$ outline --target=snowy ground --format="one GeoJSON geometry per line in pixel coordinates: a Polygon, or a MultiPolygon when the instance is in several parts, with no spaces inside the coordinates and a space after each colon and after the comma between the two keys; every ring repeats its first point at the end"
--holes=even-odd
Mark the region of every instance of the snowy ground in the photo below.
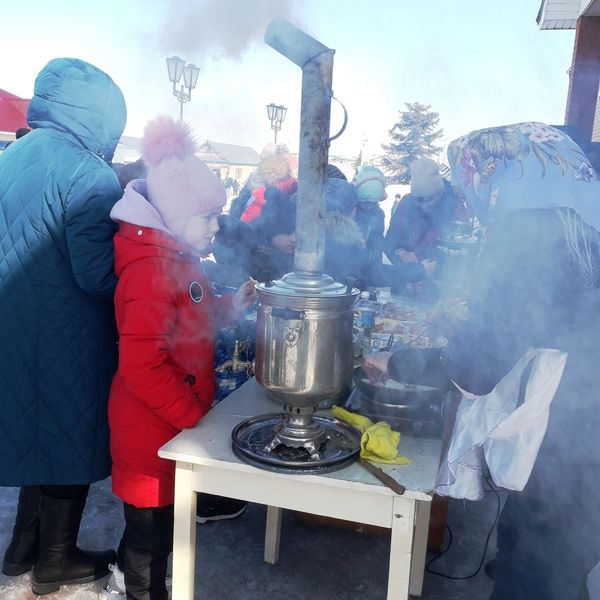
{"type": "MultiPolygon", "coordinates": [[[[237,519],[199,526],[196,577],[196,598],[203,600],[307,600],[384,600],[386,595],[389,543],[389,536],[365,534],[329,526],[301,524],[289,511],[285,512],[280,560],[275,567],[263,562],[264,525],[266,512],[264,506],[250,505],[246,513],[237,519]]],[[[469,574],[478,564],[487,532],[494,518],[497,500],[487,493],[485,500],[479,503],[450,502],[449,522],[454,536],[453,546],[448,554],[435,563],[436,570],[455,575],[469,574]]],[[[81,529],[80,544],[82,548],[99,548],[116,547],[123,525],[120,503],[113,497],[108,480],[92,486],[81,529]]],[[[492,582],[481,572],[477,577],[467,581],[453,581],[426,573],[423,600],[488,600],[492,582]]],[[[10,538],[18,489],[0,488],[0,553],[4,550],[10,538]]],[[[10,579],[0,574],[0,600],[35,600],[30,588],[30,575],[10,579]]],[[[44,596],[49,600],[95,600],[104,582],[62,588],[60,592],[44,596]]],[[[493,541],[487,557],[494,554],[493,541]]]]}

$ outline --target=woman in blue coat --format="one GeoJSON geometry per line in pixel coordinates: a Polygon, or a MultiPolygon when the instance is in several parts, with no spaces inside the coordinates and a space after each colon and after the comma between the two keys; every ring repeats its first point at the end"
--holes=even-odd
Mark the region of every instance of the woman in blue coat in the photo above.
{"type": "Polygon", "coordinates": [[[82,60],[64,58],[51,60],[38,75],[27,115],[32,132],[11,145],[0,159],[0,382],[0,486],[21,486],[13,538],[5,554],[2,570],[7,575],[19,575],[33,567],[32,588],[37,595],[55,591],[63,584],[90,581],[106,574],[114,552],[86,553],[76,547],[77,534],[90,483],[106,478],[110,473],[107,403],[111,379],[116,367],[117,351],[112,302],[115,282],[112,239],[115,227],[108,214],[123,190],[109,164],[126,122],[126,108],[122,93],[108,75],[82,60]]]}

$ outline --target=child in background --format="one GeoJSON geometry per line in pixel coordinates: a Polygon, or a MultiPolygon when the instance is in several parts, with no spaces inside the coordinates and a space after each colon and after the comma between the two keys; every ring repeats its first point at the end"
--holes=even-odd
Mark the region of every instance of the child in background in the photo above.
{"type": "MultiPolygon", "coordinates": [[[[109,403],[109,421],[111,429],[112,477],[113,492],[124,501],[125,528],[118,551],[118,562],[104,592],[106,598],[124,597],[123,572],[127,598],[138,600],[167,600],[166,578],[168,557],[173,548],[174,462],[158,458],[158,449],[185,428],[193,427],[209,409],[215,395],[214,349],[215,327],[233,322],[255,299],[254,281],[246,281],[235,294],[216,299],[204,274],[200,258],[210,253],[212,239],[218,230],[218,218],[226,202],[225,190],[208,167],[194,155],[194,143],[187,125],[163,116],[147,124],[143,140],[143,158],[148,167],[147,180],[133,180],[127,185],[123,198],[115,204],[110,216],[121,225],[115,237],[115,268],[118,280],[115,296],[116,317],[119,333],[119,367],[113,381],[109,403]]],[[[239,503],[237,514],[245,507],[245,503],[239,503]]]]}

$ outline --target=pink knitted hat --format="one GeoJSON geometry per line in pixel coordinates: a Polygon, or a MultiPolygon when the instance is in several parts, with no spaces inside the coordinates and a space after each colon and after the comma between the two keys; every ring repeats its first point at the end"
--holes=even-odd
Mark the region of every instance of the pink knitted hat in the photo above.
{"type": "Polygon", "coordinates": [[[226,202],[226,193],[220,182],[206,165],[194,155],[195,145],[190,126],[166,116],[160,116],[147,123],[142,142],[142,156],[148,168],[147,181],[148,200],[159,212],[166,226],[178,237],[182,234],[188,220],[196,215],[222,209],[226,202]]]}

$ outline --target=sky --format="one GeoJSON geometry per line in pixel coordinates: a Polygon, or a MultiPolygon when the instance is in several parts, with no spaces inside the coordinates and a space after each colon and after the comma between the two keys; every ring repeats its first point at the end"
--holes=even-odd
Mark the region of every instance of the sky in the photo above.
{"type": "MultiPolygon", "coordinates": [[[[210,140],[251,146],[259,152],[273,137],[265,106],[272,102],[289,108],[278,139],[296,152],[299,138],[301,69],[264,43],[264,29],[274,17],[284,17],[335,51],[333,93],[348,109],[349,123],[345,133],[331,144],[330,156],[356,156],[362,150],[366,158],[380,155],[390,129],[407,102],[422,102],[439,114],[445,143],[474,129],[529,120],[558,124],[563,123],[575,31],[540,31],[535,21],[541,0],[372,0],[363,3],[350,0],[85,0],[0,0],[2,29],[0,88],[30,98],[37,73],[52,57],[69,56],[87,60],[108,73],[122,89],[129,109],[125,135],[140,136],[147,121],[158,114],[179,115],[179,106],[168,79],[165,57],[177,55],[202,68],[191,102],[184,105],[184,119],[190,122],[199,141],[210,140]]],[[[331,132],[336,133],[342,122],[342,109],[334,102],[332,106],[331,132]]]]}

